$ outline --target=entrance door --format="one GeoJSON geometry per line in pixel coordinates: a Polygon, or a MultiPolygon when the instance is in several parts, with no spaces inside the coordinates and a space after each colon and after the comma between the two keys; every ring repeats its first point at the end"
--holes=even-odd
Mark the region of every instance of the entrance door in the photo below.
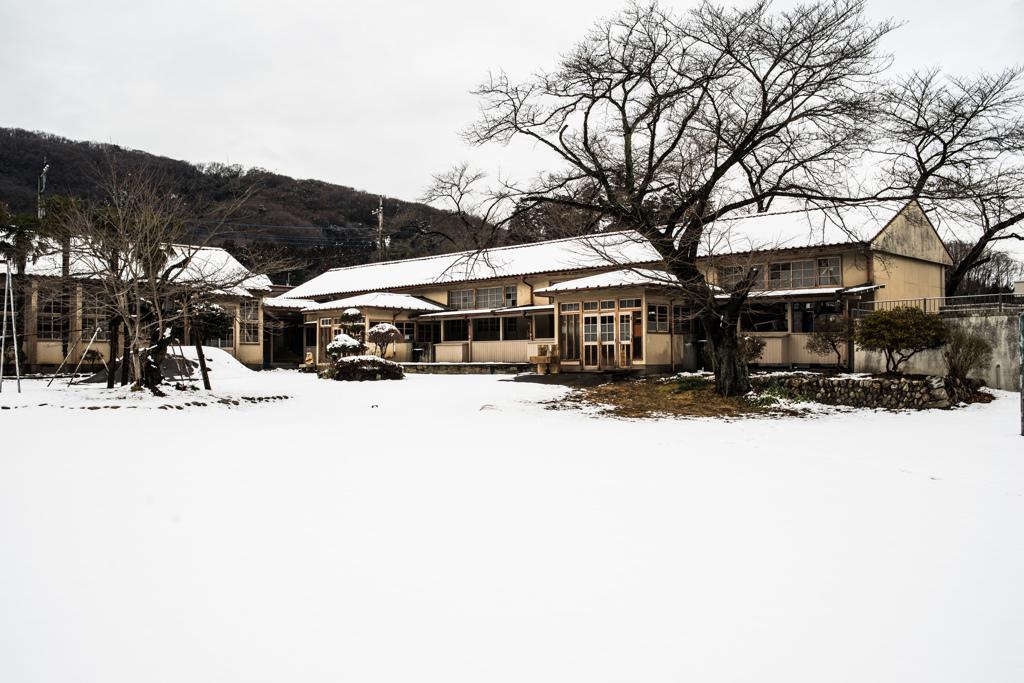
{"type": "Polygon", "coordinates": [[[593,368],[597,368],[599,364],[598,359],[599,340],[598,325],[598,316],[595,314],[585,314],[583,317],[583,350],[584,354],[583,363],[584,367],[593,368]]]}
{"type": "Polygon", "coordinates": [[[619,321],[619,342],[618,367],[625,368],[631,367],[632,359],[632,314],[628,312],[621,312],[618,317],[619,321]]]}
{"type": "Polygon", "coordinates": [[[615,324],[616,316],[612,313],[600,314],[600,344],[601,350],[600,367],[605,368],[614,368],[616,365],[615,342],[615,324]]]}

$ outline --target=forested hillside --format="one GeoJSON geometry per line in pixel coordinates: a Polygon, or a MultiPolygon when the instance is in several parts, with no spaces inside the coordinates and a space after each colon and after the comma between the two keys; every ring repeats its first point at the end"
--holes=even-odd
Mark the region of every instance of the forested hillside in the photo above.
{"type": "MultiPolygon", "coordinates": [[[[37,177],[48,163],[46,196],[95,197],[101,193],[97,179],[112,162],[145,168],[168,185],[169,190],[202,202],[209,217],[223,216],[224,210],[247,192],[253,193],[231,213],[226,226],[217,226],[216,243],[238,252],[243,245],[280,249],[304,262],[302,268],[291,272],[291,284],[332,267],[370,262],[377,258],[377,195],[316,180],[298,180],[261,169],[215,163],[199,164],[162,157],[105,143],[74,141],[54,135],[0,127],[0,203],[6,203],[11,213],[36,212],[37,177]]],[[[387,258],[392,259],[446,252],[465,247],[451,232],[449,216],[428,206],[385,197],[384,206],[387,258]]]]}

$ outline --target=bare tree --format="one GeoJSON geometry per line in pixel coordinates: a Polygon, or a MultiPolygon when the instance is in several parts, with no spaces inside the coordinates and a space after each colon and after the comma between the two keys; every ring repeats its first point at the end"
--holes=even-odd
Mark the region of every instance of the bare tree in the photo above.
{"type": "MultiPolygon", "coordinates": [[[[1012,292],[1016,281],[1024,279],[1024,264],[1007,253],[993,248],[991,245],[981,252],[981,259],[977,260],[974,266],[965,271],[956,291],[957,295],[982,295],[1012,292]]],[[[975,243],[959,240],[945,241],[946,248],[955,264],[962,264],[976,248],[975,243]]]]}
{"type": "MultiPolygon", "coordinates": [[[[272,272],[280,265],[272,259],[263,259],[260,272],[246,268],[224,251],[206,246],[217,234],[207,227],[198,241],[188,225],[201,204],[184,196],[147,170],[111,163],[98,180],[103,196],[96,200],[54,201],[47,218],[53,234],[68,247],[71,276],[95,297],[95,308],[111,324],[111,348],[116,349],[120,337],[127,352],[121,360],[133,379],[159,394],[159,366],[172,339],[172,328],[187,325],[188,312],[201,302],[246,295],[245,288],[263,288],[270,282],[258,276],[263,272],[272,272]]],[[[108,359],[108,384],[113,380],[115,350],[108,359]]]]}
{"type": "Polygon", "coordinates": [[[890,22],[872,24],[864,18],[864,0],[831,0],[774,13],[766,0],[742,9],[726,9],[705,1],[681,17],[654,5],[631,4],[617,16],[599,23],[551,72],[542,72],[521,83],[513,83],[503,72],[493,76],[476,91],[482,102],[482,118],[464,134],[474,145],[525,138],[553,154],[561,168],[536,179],[520,196],[526,203],[553,204],[601,216],[614,225],[635,230],[655,248],[699,312],[714,363],[718,391],[728,396],[749,390],[748,370],[739,351],[736,332],[740,310],[757,273],[749,272],[734,284],[727,299],[716,298],[698,265],[698,253],[707,227],[729,214],[767,210],[776,197],[830,201],[846,197],[847,171],[870,141],[871,124],[876,113],[876,77],[888,63],[878,52],[879,39],[893,28],[890,22]]]}
{"type": "Polygon", "coordinates": [[[815,323],[814,328],[808,337],[805,346],[808,351],[820,355],[826,355],[832,353],[836,354],[836,362],[835,366],[837,370],[841,367],[842,355],[842,350],[853,338],[855,330],[854,322],[851,318],[840,315],[827,315],[819,318],[815,323]]]}
{"type": "Polygon", "coordinates": [[[989,262],[995,253],[994,246],[1005,241],[1024,241],[1024,119],[1024,67],[1018,66],[995,74],[981,73],[969,78],[943,77],[937,69],[915,72],[889,86],[885,92],[885,146],[881,151],[890,162],[882,166],[888,191],[917,200],[932,218],[949,229],[948,241],[964,241],[970,248],[958,250],[946,284],[947,297],[958,293],[971,271],[989,262]]]}

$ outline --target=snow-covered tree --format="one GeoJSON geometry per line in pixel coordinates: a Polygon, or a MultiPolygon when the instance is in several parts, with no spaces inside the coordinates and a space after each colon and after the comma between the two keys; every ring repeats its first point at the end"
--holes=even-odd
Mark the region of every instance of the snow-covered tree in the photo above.
{"type": "Polygon", "coordinates": [[[404,341],[404,335],[397,327],[389,323],[379,323],[369,330],[367,334],[367,341],[375,346],[375,352],[382,357],[386,355],[387,347],[391,344],[395,344],[404,341]]]}

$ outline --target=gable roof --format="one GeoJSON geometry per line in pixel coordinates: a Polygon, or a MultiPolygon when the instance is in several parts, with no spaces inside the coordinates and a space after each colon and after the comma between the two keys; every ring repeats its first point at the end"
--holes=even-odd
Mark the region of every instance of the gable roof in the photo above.
{"type": "MultiPolygon", "coordinates": [[[[252,297],[252,292],[270,291],[271,281],[266,275],[253,275],[227,251],[218,247],[198,247],[187,245],[173,245],[173,258],[190,257],[188,265],[175,277],[175,281],[182,284],[206,282],[223,283],[223,287],[217,293],[229,296],[252,297]]],[[[87,250],[75,248],[73,242],[70,257],[70,273],[73,278],[93,279],[106,270],[87,250]]],[[[34,261],[26,264],[26,274],[47,277],[60,277],[62,270],[62,255],[59,247],[55,247],[34,261]]]]}
{"type": "MultiPolygon", "coordinates": [[[[364,293],[544,274],[658,266],[663,261],[649,242],[634,232],[625,231],[521,245],[333,269],[281,295],[282,299],[313,299],[336,295],[364,293]]],[[[759,252],[848,246],[855,243],[871,247],[910,205],[903,202],[876,202],[868,204],[808,209],[804,206],[777,203],[771,212],[732,215],[718,220],[706,230],[699,253],[701,258],[759,252]]]]}
{"type": "Polygon", "coordinates": [[[647,242],[632,232],[617,232],[478,251],[474,251],[333,269],[285,293],[282,298],[315,298],[338,294],[383,291],[418,286],[438,285],[560,272],[582,271],[626,265],[655,264],[661,259],[647,242]]]}

